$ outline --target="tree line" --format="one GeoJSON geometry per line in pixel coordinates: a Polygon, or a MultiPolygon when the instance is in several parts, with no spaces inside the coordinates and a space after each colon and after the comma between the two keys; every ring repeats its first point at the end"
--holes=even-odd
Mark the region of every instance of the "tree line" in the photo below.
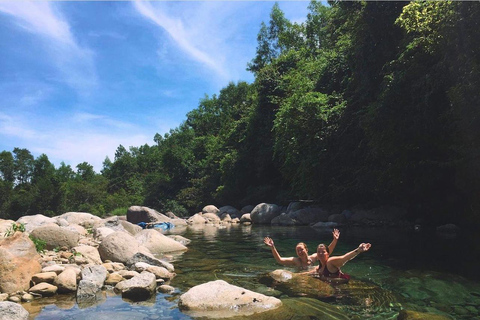
{"type": "Polygon", "coordinates": [[[479,115],[480,61],[480,3],[473,2],[439,1],[391,2],[353,2],[331,1],[326,5],[312,1],[305,22],[295,23],[288,20],[277,4],[273,5],[268,22],[260,25],[256,54],[246,68],[256,76],[254,82],[230,83],[218,93],[201,99],[198,106],[187,114],[184,122],[166,134],[153,137],[155,144],[126,148],[120,145],[113,160],[106,158],[100,173],[94,172],[93,167],[84,161],[74,169],[63,163],[56,169],[44,154],[35,159],[28,150],[18,148],[0,153],[0,218],[14,218],[27,214],[53,215],[68,211],[86,211],[101,215],[132,205],[145,205],[164,212],[170,210],[182,215],[195,213],[206,204],[242,206],[262,202],[284,203],[296,199],[314,200],[318,203],[368,207],[391,205],[405,208],[412,216],[438,222],[448,222],[452,219],[477,222],[480,209],[480,119],[479,115]]]}

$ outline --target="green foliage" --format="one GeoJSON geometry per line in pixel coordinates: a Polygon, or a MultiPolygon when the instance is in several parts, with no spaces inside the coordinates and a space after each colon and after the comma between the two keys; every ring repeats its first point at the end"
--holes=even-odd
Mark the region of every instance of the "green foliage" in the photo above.
{"type": "Polygon", "coordinates": [[[12,223],[11,227],[10,227],[5,231],[4,236],[4,237],[8,237],[12,235],[16,232],[18,231],[21,232],[25,232],[25,225],[22,223],[16,224],[18,223],[12,223]]]}
{"type": "Polygon", "coordinates": [[[35,246],[37,252],[42,253],[45,251],[46,245],[46,241],[38,238],[36,238],[30,235],[29,238],[31,239],[35,246]]]}
{"type": "Polygon", "coordinates": [[[257,52],[247,67],[256,76],[253,83],[230,83],[217,94],[203,97],[196,108],[189,112],[185,122],[165,135],[155,134],[153,146],[118,147],[113,160],[105,159],[100,175],[87,163],[78,164],[75,171],[64,163],[56,170],[45,154],[35,159],[27,149],[0,152],[0,217],[14,219],[26,214],[54,215],[65,211],[86,211],[102,216],[107,213],[123,214],[130,205],[143,205],[184,216],[197,212],[206,204],[242,206],[262,202],[285,204],[286,200],[304,198],[334,204],[374,206],[384,204],[403,206],[414,215],[445,223],[453,212],[460,212],[459,217],[475,221],[480,211],[480,163],[478,159],[480,144],[479,88],[480,84],[480,39],[477,35],[480,21],[480,6],[478,2],[422,1],[405,2],[331,1],[328,6],[312,0],[305,22],[298,24],[287,20],[278,4],[274,4],[268,21],[261,25],[257,39],[257,52]]]}
{"type": "Polygon", "coordinates": [[[173,212],[176,216],[180,217],[184,217],[188,216],[188,213],[186,209],[176,201],[174,200],[166,200],[163,210],[165,212],[173,212]]]}
{"type": "Polygon", "coordinates": [[[120,207],[122,208],[117,208],[109,212],[110,215],[115,216],[123,216],[127,214],[128,208],[129,207],[120,207]]]}

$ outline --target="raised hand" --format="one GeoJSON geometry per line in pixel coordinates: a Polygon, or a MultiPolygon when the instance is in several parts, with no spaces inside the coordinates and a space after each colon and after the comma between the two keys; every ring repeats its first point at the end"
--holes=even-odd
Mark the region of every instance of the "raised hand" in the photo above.
{"type": "Polygon", "coordinates": [[[264,242],[267,246],[272,247],[274,246],[274,242],[273,239],[272,239],[269,237],[265,237],[264,240],[264,242]]]}
{"type": "Polygon", "coordinates": [[[369,243],[361,243],[358,248],[360,252],[364,252],[369,250],[371,246],[371,244],[369,243]]]}
{"type": "Polygon", "coordinates": [[[338,240],[340,235],[340,231],[338,229],[334,229],[332,233],[333,237],[333,239],[338,240]]]}

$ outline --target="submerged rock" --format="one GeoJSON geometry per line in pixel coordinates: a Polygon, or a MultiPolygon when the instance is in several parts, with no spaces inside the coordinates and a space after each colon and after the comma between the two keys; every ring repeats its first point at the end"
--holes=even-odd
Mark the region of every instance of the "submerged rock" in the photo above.
{"type": "Polygon", "coordinates": [[[451,317],[437,314],[428,313],[424,313],[416,311],[408,310],[401,310],[397,318],[397,320],[449,320],[453,319],[451,317]]]}
{"type": "Polygon", "coordinates": [[[297,296],[316,298],[325,300],[327,299],[334,298],[335,289],[329,284],[310,275],[298,273],[293,273],[286,270],[278,269],[260,278],[260,282],[279,291],[286,293],[290,296],[297,296]]]}

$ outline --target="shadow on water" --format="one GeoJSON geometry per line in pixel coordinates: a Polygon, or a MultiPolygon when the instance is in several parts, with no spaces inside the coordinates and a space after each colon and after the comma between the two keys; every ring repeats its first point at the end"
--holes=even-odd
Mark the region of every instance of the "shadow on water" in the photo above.
{"type": "Polygon", "coordinates": [[[207,226],[171,231],[192,240],[186,253],[174,257],[176,276],[170,284],[177,289],[173,295],[158,294],[148,301],[139,303],[126,301],[111,292],[105,292],[106,299],[97,305],[84,308],[67,296],[59,296],[51,300],[41,299],[30,303],[27,309],[34,310],[30,319],[85,319],[87,315],[93,319],[192,319],[177,308],[179,296],[193,286],[219,279],[250,290],[281,299],[284,306],[280,309],[249,317],[257,319],[395,319],[401,309],[440,314],[457,319],[480,319],[480,284],[472,271],[479,271],[478,246],[474,245],[477,241],[465,238],[453,239],[438,238],[432,230],[418,233],[389,228],[341,228],[341,237],[333,255],[339,255],[354,249],[361,242],[372,242],[372,249],[344,266],[342,270],[352,275],[352,281],[346,285],[335,286],[335,299],[326,301],[299,294],[293,290],[286,290],[263,283],[259,279],[269,272],[283,267],[276,264],[269,249],[263,244],[263,238],[270,235],[275,241],[276,247],[282,256],[293,256],[296,243],[305,241],[312,254],[319,242],[329,244],[331,240],[331,230],[306,227],[281,227],[229,225],[221,228],[207,226]]]}

